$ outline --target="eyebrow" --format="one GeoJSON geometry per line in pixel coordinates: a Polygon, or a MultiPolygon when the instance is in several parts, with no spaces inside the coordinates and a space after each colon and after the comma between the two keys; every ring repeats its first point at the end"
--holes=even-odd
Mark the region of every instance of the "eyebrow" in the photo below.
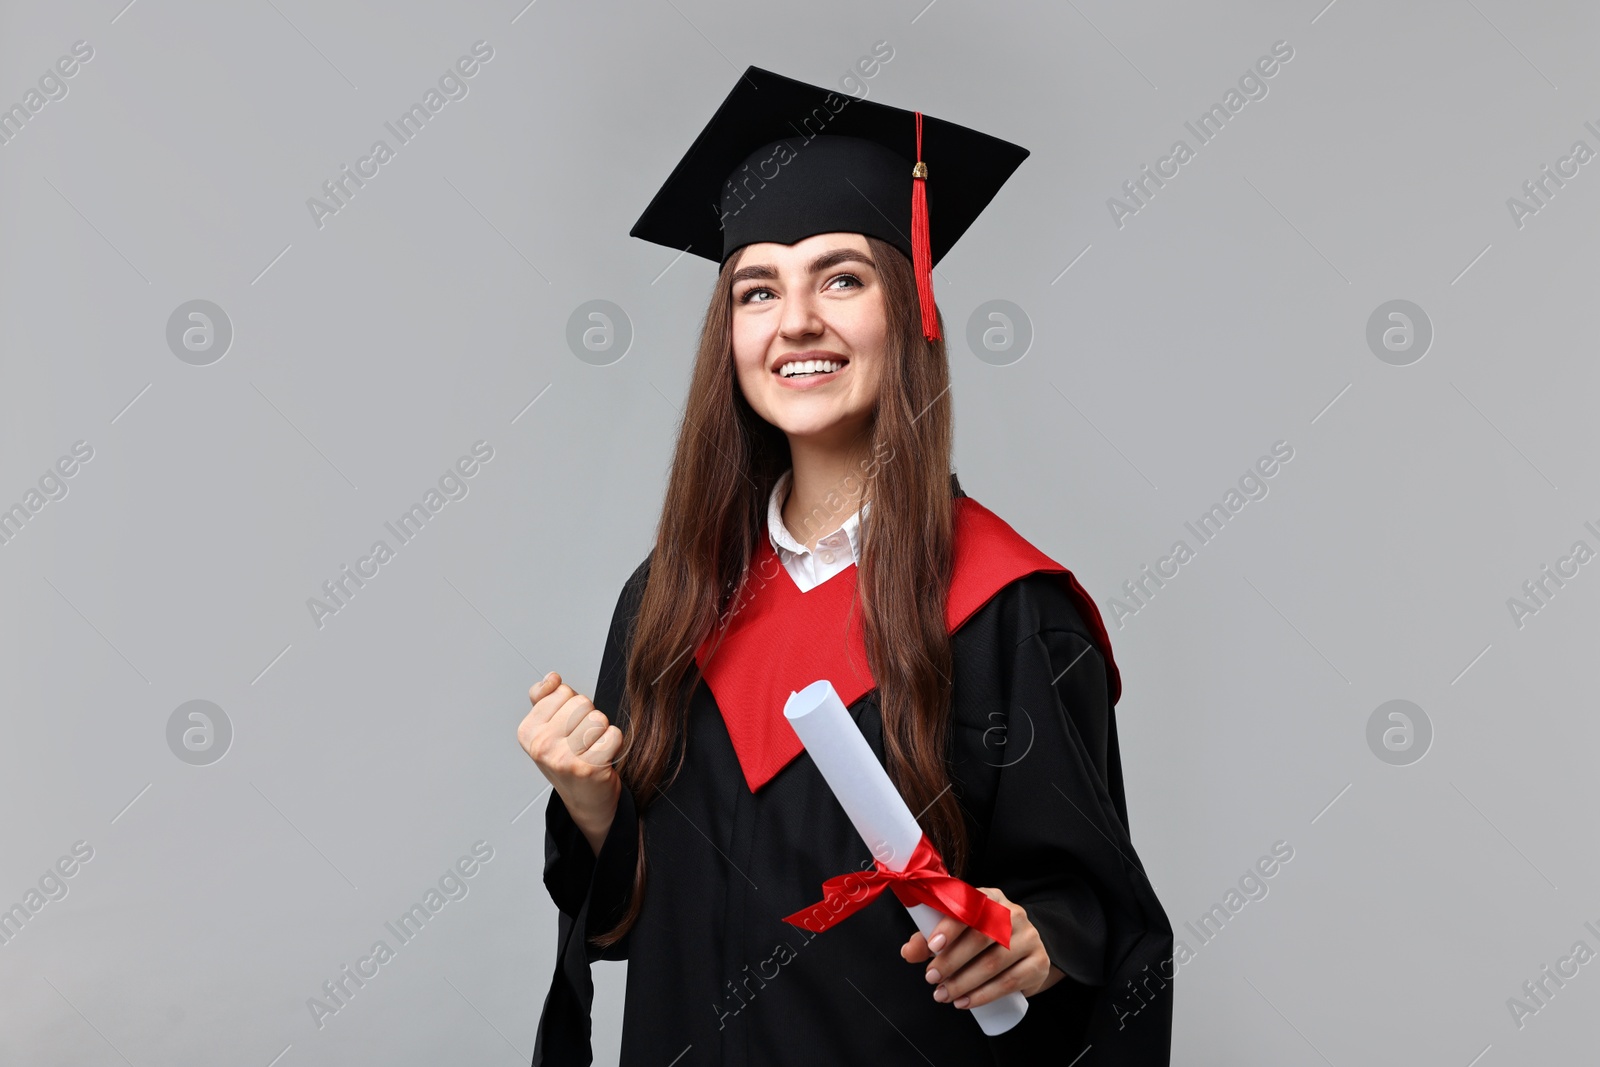
{"type": "MultiPolygon", "coordinates": [[[[819,273],[844,262],[859,262],[875,269],[875,263],[865,252],[852,248],[839,248],[821,254],[810,263],[808,270],[811,274],[819,273]]],[[[750,279],[773,280],[778,277],[776,270],[768,263],[740,267],[732,276],[732,283],[750,279]]]]}

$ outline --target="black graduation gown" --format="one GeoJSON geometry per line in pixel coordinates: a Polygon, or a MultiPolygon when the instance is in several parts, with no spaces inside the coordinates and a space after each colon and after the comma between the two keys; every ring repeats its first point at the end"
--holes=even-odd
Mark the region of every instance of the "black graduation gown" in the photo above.
{"type": "MultiPolygon", "coordinates": [[[[951,635],[955,665],[950,756],[955,792],[972,830],[972,866],[956,874],[974,886],[994,886],[1025,908],[1064,979],[1033,997],[1022,1023],[994,1039],[984,1035],[970,1012],[934,1000],[924,969],[898,955],[916,925],[890,892],[818,935],[781,920],[820,899],[825,878],[872,867],[872,856],[804,751],[755,794],[750,793],[712,691],[693,667],[685,765],[674,784],[641,816],[626,785],[604,847],[597,857],[553,790],[547,809],[545,884],[559,911],[558,960],[539,1026],[533,1065],[590,1064],[591,960],[628,959],[621,1067],[812,1067],[817,1064],[1166,1066],[1170,1053],[1172,929],[1129,839],[1115,720],[1104,661],[1060,576],[1039,572],[1008,583],[951,635]],[[583,941],[620,917],[631,893],[639,817],[646,821],[647,883],[641,915],[624,940],[604,952],[583,941]]],[[[650,563],[646,558],[620,594],[602,660],[593,702],[626,732],[623,678],[630,621],[636,614],[650,563]]],[[[881,762],[884,758],[877,692],[873,689],[848,708],[881,762]]]]}

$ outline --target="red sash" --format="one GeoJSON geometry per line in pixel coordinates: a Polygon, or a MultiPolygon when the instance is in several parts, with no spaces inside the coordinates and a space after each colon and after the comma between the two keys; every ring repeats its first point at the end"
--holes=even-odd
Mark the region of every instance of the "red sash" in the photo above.
{"type": "MultiPolygon", "coordinates": [[[[807,592],[801,592],[785,569],[767,537],[759,539],[741,604],[727,623],[714,657],[706,659],[719,634],[714,630],[696,650],[697,663],[721,711],[750,790],[756,792],[803,751],[802,742],[782,714],[788,695],[819,679],[828,678],[847,708],[876,687],[867,661],[859,608],[852,609],[859,567],[851,566],[807,592]]],[[[953,576],[946,600],[947,625],[952,634],[1011,581],[1035,572],[1057,573],[1063,578],[1107,665],[1112,704],[1120,697],[1120,677],[1098,608],[1069,571],[1039,550],[996,515],[967,496],[954,499],[953,576]]]]}

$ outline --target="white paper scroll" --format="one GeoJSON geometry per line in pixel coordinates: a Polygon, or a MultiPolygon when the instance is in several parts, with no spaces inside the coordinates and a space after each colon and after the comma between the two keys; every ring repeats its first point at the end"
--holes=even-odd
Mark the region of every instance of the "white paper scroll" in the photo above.
{"type": "MultiPolygon", "coordinates": [[[[783,712],[862,839],[885,866],[897,872],[905,869],[922,835],[922,829],[828,680],[822,679],[789,696],[783,712]]],[[[992,1036],[1006,1032],[1020,1022],[1028,1007],[1027,997],[1016,992],[970,1009],[985,1034],[992,1036]]],[[[943,913],[928,905],[915,904],[907,909],[925,938],[931,936],[943,913]]]]}

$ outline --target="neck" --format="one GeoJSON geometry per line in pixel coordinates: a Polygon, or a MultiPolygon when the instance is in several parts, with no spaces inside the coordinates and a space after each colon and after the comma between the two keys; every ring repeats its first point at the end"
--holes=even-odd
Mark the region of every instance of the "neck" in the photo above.
{"type": "Polygon", "coordinates": [[[865,497],[866,483],[864,472],[871,454],[869,445],[863,440],[859,446],[845,449],[823,447],[791,436],[792,478],[782,512],[784,524],[793,536],[808,549],[813,548],[820,539],[840,529],[848,518],[859,510],[865,497]]]}

